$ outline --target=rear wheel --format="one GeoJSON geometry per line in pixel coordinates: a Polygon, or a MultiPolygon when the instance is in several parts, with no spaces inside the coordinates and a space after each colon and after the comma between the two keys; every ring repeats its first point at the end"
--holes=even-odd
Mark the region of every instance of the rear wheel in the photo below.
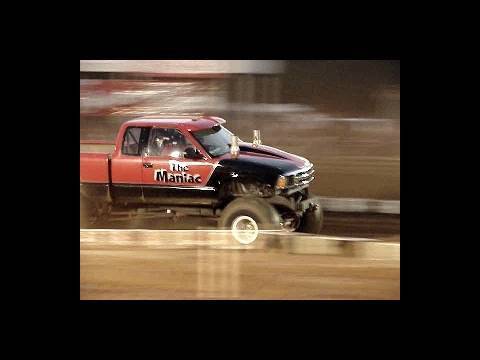
{"type": "Polygon", "coordinates": [[[95,212],[95,207],[92,201],[84,196],[80,195],[80,226],[83,227],[87,227],[93,223],[94,222],[95,212]]]}
{"type": "Polygon", "coordinates": [[[256,198],[238,198],[230,203],[223,211],[218,224],[221,229],[228,229],[232,231],[233,238],[239,243],[243,245],[249,245],[261,238],[266,239],[260,232],[262,230],[276,230],[280,229],[280,217],[277,211],[273,206],[262,199],[256,198]]]}
{"type": "Polygon", "coordinates": [[[98,223],[99,221],[103,221],[108,219],[111,210],[111,206],[107,203],[97,202],[82,195],[80,195],[80,227],[90,227],[98,223]]]}

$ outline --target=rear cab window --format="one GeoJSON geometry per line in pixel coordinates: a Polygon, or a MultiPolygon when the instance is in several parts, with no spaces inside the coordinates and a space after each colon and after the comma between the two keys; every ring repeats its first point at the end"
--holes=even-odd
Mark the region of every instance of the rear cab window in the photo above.
{"type": "Polygon", "coordinates": [[[149,128],[141,127],[128,127],[125,132],[122,144],[122,154],[132,156],[140,156],[142,149],[148,135],[149,128]]]}

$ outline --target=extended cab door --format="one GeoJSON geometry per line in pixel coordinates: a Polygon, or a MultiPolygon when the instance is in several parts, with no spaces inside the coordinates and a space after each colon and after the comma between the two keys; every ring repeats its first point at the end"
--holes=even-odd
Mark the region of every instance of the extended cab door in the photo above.
{"type": "Polygon", "coordinates": [[[143,166],[142,159],[142,150],[147,139],[149,128],[143,127],[128,127],[124,133],[121,149],[115,151],[112,157],[111,166],[112,196],[115,202],[138,203],[143,202],[142,183],[142,170],[143,166]]]}
{"type": "Polygon", "coordinates": [[[215,189],[206,185],[213,171],[214,165],[213,161],[200,152],[184,134],[181,130],[173,127],[153,127],[150,132],[146,149],[142,154],[143,158],[142,179],[145,201],[152,203],[176,205],[208,205],[216,195],[215,189]]]}

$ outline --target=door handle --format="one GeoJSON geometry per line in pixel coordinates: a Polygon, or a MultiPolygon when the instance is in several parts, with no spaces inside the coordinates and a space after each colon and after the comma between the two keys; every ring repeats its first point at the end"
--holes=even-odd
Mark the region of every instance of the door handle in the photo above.
{"type": "Polygon", "coordinates": [[[152,163],[143,163],[144,168],[152,168],[153,167],[152,163]]]}

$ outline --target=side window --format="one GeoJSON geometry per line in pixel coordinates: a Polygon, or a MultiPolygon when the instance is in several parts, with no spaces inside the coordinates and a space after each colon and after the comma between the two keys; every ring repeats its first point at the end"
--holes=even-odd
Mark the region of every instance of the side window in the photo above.
{"type": "Polygon", "coordinates": [[[122,154],[140,156],[140,136],[143,128],[137,127],[129,127],[126,131],[124,137],[122,148],[122,154]]]}
{"type": "Polygon", "coordinates": [[[188,147],[194,147],[185,137],[181,132],[175,129],[159,128],[152,128],[148,142],[148,152],[149,156],[158,156],[166,158],[172,157],[175,158],[183,158],[185,149],[188,147]]]}

